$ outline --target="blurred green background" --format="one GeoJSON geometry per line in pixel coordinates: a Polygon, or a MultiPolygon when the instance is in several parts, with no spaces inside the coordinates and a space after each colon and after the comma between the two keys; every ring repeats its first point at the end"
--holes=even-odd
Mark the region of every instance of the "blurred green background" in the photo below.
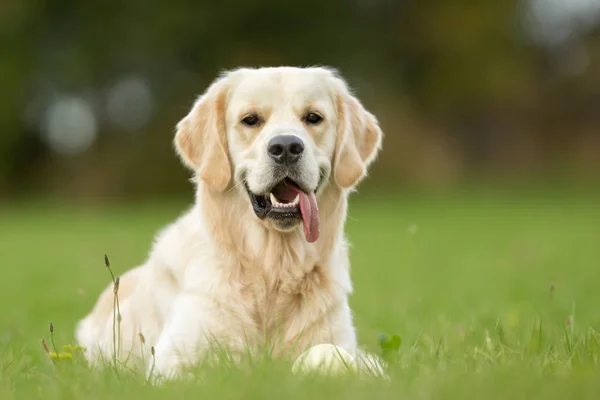
{"type": "Polygon", "coordinates": [[[444,0],[378,0],[282,2],[278,0],[238,1],[84,1],[3,0],[0,9],[2,99],[0,103],[0,196],[41,195],[92,199],[190,194],[187,175],[172,152],[171,143],[175,123],[186,114],[194,99],[221,70],[240,66],[325,64],[338,68],[368,108],[379,117],[386,136],[384,150],[368,184],[401,187],[449,188],[473,181],[496,184],[532,182],[600,182],[600,2],[593,0],[452,1],[444,0]]]}
{"type": "Polygon", "coordinates": [[[407,393],[408,397],[556,398],[597,396],[600,355],[600,109],[600,0],[464,0],[194,1],[4,0],[0,1],[0,257],[3,266],[0,293],[0,397],[95,398],[157,394],[114,377],[102,378],[84,371],[57,376],[39,343],[52,319],[58,344],[71,343],[75,323],[88,311],[109,279],[102,257],[107,252],[117,275],[144,261],[156,230],[175,219],[193,200],[193,189],[171,146],[175,125],[188,111],[195,97],[223,70],[240,66],[329,65],[338,68],[367,108],[378,117],[385,134],[383,152],[357,194],[352,195],[348,224],[355,294],[351,298],[360,344],[376,352],[378,332],[397,333],[404,339],[391,385],[378,387],[336,386],[329,391],[280,376],[284,368],[210,381],[203,393],[241,398],[271,396],[365,398],[407,393]]]}

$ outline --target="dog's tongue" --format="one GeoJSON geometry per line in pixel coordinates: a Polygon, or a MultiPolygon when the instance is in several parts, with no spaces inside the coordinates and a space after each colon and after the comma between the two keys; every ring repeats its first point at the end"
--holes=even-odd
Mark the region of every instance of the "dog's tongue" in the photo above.
{"type": "Polygon", "coordinates": [[[306,240],[311,243],[316,241],[318,239],[320,231],[320,222],[318,209],[316,199],[314,192],[308,194],[293,185],[288,185],[288,188],[292,190],[300,196],[300,209],[302,216],[306,240]]]}
{"type": "Polygon", "coordinates": [[[311,243],[316,241],[318,239],[320,231],[320,222],[318,209],[314,192],[307,194],[300,191],[300,208],[304,225],[304,229],[306,240],[311,243]]]}

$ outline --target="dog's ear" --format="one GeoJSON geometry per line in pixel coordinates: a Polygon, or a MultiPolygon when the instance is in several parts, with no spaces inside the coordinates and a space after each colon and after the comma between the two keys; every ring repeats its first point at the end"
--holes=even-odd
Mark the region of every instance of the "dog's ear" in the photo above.
{"type": "Polygon", "coordinates": [[[228,86],[226,76],[213,83],[204,94],[198,98],[188,115],[177,124],[177,129],[174,140],[175,147],[184,164],[194,171],[199,178],[203,181],[213,190],[221,192],[225,190],[229,184],[232,176],[231,165],[227,148],[227,141],[225,129],[225,109],[226,95],[228,86]]]}
{"type": "Polygon", "coordinates": [[[352,188],[358,184],[366,174],[368,166],[376,157],[380,149],[383,135],[376,118],[362,106],[358,99],[349,92],[345,82],[338,78],[338,92],[336,97],[338,116],[338,128],[333,171],[334,180],[337,185],[344,189],[352,188]]]}

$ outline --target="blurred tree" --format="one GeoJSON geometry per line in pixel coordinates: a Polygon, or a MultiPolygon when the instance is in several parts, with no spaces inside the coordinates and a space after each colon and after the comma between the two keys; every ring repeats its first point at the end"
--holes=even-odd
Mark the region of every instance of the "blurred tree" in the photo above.
{"type": "Polygon", "coordinates": [[[250,1],[174,0],[167,3],[141,1],[3,0],[0,11],[2,98],[0,112],[0,194],[20,193],[29,189],[93,195],[166,193],[186,190],[185,173],[172,153],[171,140],[175,123],[186,113],[194,98],[223,69],[246,65],[316,64],[337,66],[370,109],[379,116],[386,132],[385,149],[395,148],[400,156],[388,157],[385,151],[377,168],[379,179],[420,181],[470,178],[471,172],[500,171],[523,174],[567,162],[589,171],[591,164],[577,162],[584,142],[597,147],[600,40],[593,28],[559,47],[548,48],[527,39],[523,1],[373,0],[306,0],[298,4],[276,0],[250,1]],[[80,154],[66,155],[54,152],[48,142],[49,108],[61,94],[83,100],[94,118],[88,125],[94,145],[80,154]],[[152,117],[130,129],[115,123],[114,114],[124,107],[152,117]],[[111,94],[127,77],[141,83],[141,94],[129,89],[127,97],[109,106],[111,94]]]}

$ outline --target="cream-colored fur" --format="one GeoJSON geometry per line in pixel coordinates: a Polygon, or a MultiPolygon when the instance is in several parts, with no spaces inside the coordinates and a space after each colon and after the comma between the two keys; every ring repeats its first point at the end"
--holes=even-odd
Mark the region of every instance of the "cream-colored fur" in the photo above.
{"type": "MultiPolygon", "coordinates": [[[[191,111],[177,126],[175,146],[184,163],[194,171],[196,184],[195,206],[160,233],[146,262],[121,277],[119,292],[121,315],[121,362],[137,363],[144,359],[146,371],[151,367],[150,346],[156,348],[154,372],[165,377],[174,377],[185,367],[197,363],[215,344],[235,354],[267,346],[277,354],[298,355],[312,344],[333,343],[356,355],[357,343],[348,297],[352,290],[347,243],[343,233],[348,194],[364,176],[380,147],[382,134],[375,119],[350,92],[345,83],[332,69],[279,67],[275,68],[241,69],[222,74],[196,102],[191,111]],[[255,215],[244,185],[257,192],[266,189],[272,172],[266,152],[266,142],[280,133],[293,134],[304,140],[306,150],[299,165],[304,182],[313,189],[322,181],[317,196],[321,226],[319,239],[313,243],[306,242],[301,223],[292,229],[282,230],[255,215]],[[261,115],[260,126],[250,128],[239,123],[249,111],[261,115]],[[324,118],[317,126],[306,124],[301,117],[307,110],[316,111],[324,118]],[[145,345],[140,344],[139,333],[145,336],[145,345]]],[[[113,358],[113,289],[111,284],[101,296],[90,314],[79,323],[76,332],[78,343],[87,348],[86,357],[92,363],[113,358]]]]}

